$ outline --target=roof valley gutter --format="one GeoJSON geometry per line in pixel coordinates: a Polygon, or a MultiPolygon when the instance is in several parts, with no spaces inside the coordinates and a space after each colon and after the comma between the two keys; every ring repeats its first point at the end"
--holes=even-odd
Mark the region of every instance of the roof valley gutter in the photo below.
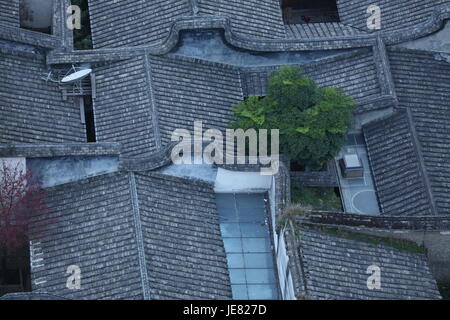
{"type": "Polygon", "coordinates": [[[384,94],[393,96],[396,101],[397,101],[396,106],[398,105],[398,100],[397,96],[394,82],[390,66],[389,58],[387,52],[386,46],[383,40],[379,34],[378,34],[377,38],[377,42],[374,49],[374,56],[379,58],[379,65],[377,62],[377,68],[381,71],[380,84],[381,88],[385,90],[384,94]]]}
{"type": "Polygon", "coordinates": [[[59,13],[60,15],[58,19],[59,26],[58,26],[61,38],[63,48],[65,48],[67,45],[67,32],[65,24],[66,20],[65,4],[68,4],[61,1],[57,1],[57,4],[54,5],[59,5],[59,13]]]}
{"type": "Polygon", "coordinates": [[[154,137],[157,149],[161,149],[161,139],[159,127],[158,111],[156,105],[153,89],[151,67],[149,53],[146,49],[145,51],[145,61],[146,75],[146,79],[148,87],[148,96],[150,104],[152,115],[152,122],[154,137]]]}
{"type": "Polygon", "coordinates": [[[143,240],[142,227],[140,217],[139,205],[138,201],[136,184],[134,172],[129,172],[128,177],[130,189],[130,194],[132,205],[136,239],[138,254],[140,271],[141,275],[141,281],[143,293],[143,300],[150,300],[151,298],[147,267],[144,249],[143,240]]]}

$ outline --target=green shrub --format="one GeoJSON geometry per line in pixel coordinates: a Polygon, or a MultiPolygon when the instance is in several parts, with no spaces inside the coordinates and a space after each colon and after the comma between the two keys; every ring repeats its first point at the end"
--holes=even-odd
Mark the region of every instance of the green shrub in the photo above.
{"type": "Polygon", "coordinates": [[[294,204],[300,204],[304,206],[309,206],[316,210],[327,211],[342,211],[342,205],[340,197],[335,193],[333,188],[306,187],[299,188],[293,185],[291,189],[291,202],[294,204]]]}

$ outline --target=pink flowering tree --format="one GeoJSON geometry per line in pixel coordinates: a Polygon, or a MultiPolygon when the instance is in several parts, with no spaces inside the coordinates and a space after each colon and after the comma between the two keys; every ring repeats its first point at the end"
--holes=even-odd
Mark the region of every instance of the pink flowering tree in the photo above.
{"type": "Polygon", "coordinates": [[[28,258],[23,262],[23,258],[28,256],[28,244],[31,236],[41,233],[44,225],[42,217],[48,213],[46,202],[45,192],[33,178],[31,171],[25,171],[19,164],[15,165],[11,165],[4,161],[0,160],[0,255],[1,259],[0,270],[0,284],[2,279],[2,273],[5,274],[9,261],[15,261],[15,264],[25,264],[27,268],[29,264],[28,258]]]}

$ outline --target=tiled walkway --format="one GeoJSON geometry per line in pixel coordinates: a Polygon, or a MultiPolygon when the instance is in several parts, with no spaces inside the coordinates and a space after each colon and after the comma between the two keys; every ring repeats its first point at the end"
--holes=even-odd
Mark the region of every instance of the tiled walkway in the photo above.
{"type": "Polygon", "coordinates": [[[276,276],[274,267],[269,228],[265,211],[264,200],[264,194],[216,194],[216,201],[221,221],[220,225],[226,251],[233,294],[233,299],[278,299],[278,294],[276,276]]]}

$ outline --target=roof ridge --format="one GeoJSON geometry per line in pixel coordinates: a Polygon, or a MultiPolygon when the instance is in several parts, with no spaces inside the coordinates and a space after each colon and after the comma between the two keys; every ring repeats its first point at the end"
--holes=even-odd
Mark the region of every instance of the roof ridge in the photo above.
{"type": "MultiPolygon", "coordinates": [[[[304,63],[300,63],[292,64],[291,65],[303,67],[308,67],[321,66],[330,63],[355,57],[361,55],[370,53],[373,49],[369,47],[364,48],[350,49],[345,49],[350,51],[345,53],[331,56],[325,58],[304,63]]],[[[258,66],[243,66],[238,68],[244,72],[261,72],[274,71],[278,70],[280,66],[285,64],[278,65],[258,66]]]]}
{"type": "Polygon", "coordinates": [[[145,71],[146,82],[149,89],[147,92],[148,93],[148,97],[151,107],[152,119],[152,123],[155,143],[158,150],[161,149],[161,139],[159,123],[158,110],[155,99],[152,76],[151,65],[150,61],[149,54],[146,53],[144,59],[145,71]]]}
{"type": "Polygon", "coordinates": [[[91,176],[77,180],[70,181],[53,186],[44,189],[50,192],[51,190],[59,188],[74,185],[89,184],[94,181],[102,179],[109,177],[124,175],[127,173],[120,171],[115,171],[113,172],[106,173],[95,175],[96,176],[91,176]]]}
{"type": "Polygon", "coordinates": [[[17,27],[5,25],[0,24],[0,39],[5,40],[15,41],[20,43],[25,44],[33,45],[49,49],[53,49],[57,48],[59,44],[59,38],[54,35],[37,32],[17,27]]]}
{"type": "Polygon", "coordinates": [[[145,252],[141,220],[140,218],[139,203],[136,184],[135,177],[133,172],[129,172],[128,175],[130,195],[133,211],[133,216],[135,231],[135,235],[138,253],[139,265],[141,278],[141,282],[144,300],[150,300],[151,298],[150,289],[146,259],[145,252]]]}
{"type": "Polygon", "coordinates": [[[379,34],[376,43],[373,49],[373,53],[374,61],[376,65],[378,75],[380,88],[382,90],[382,94],[392,95],[397,102],[396,105],[398,105],[398,102],[395,85],[392,74],[389,59],[387,52],[386,46],[383,40],[379,34]]]}
{"type": "Polygon", "coordinates": [[[391,113],[386,115],[382,115],[384,116],[372,120],[366,123],[362,126],[363,128],[367,127],[368,128],[375,125],[380,122],[383,122],[392,118],[403,113],[405,113],[405,108],[397,108],[391,113]]]}
{"type": "Polygon", "coordinates": [[[35,291],[25,292],[13,292],[7,293],[1,296],[0,295],[0,300],[16,300],[13,298],[19,298],[20,300],[24,300],[23,297],[30,298],[35,297],[39,297],[39,300],[49,300],[44,298],[44,297],[51,298],[55,300],[71,300],[71,299],[60,295],[56,295],[39,289],[35,291]]]}
{"type": "MultiPolygon", "coordinates": [[[[300,278],[301,279],[300,284],[303,288],[303,291],[306,299],[311,298],[309,295],[309,280],[307,266],[304,262],[304,255],[303,251],[301,238],[301,234],[298,235],[298,240],[296,237],[296,230],[291,220],[290,219],[288,230],[287,228],[288,233],[289,245],[291,246],[290,250],[294,251],[293,258],[294,260],[298,259],[298,264],[294,261],[293,262],[295,271],[300,278]]],[[[291,260],[289,258],[289,263],[291,260]]]]}
{"type": "Polygon", "coordinates": [[[412,140],[414,146],[414,150],[418,159],[418,164],[420,173],[425,187],[427,191],[427,196],[429,199],[431,206],[432,215],[437,216],[438,214],[436,207],[436,204],[430,182],[426,165],[423,156],[422,149],[415,125],[415,123],[410,108],[406,108],[407,118],[410,129],[412,140]]]}
{"type": "Polygon", "coordinates": [[[163,58],[169,60],[176,60],[184,62],[194,63],[202,65],[218,67],[219,68],[228,69],[237,71],[240,70],[240,67],[229,64],[214,61],[200,58],[196,57],[192,57],[183,55],[173,54],[168,54],[158,55],[150,54],[151,56],[163,58]]]}
{"type": "Polygon", "coordinates": [[[0,39],[0,54],[5,54],[9,55],[22,57],[39,61],[44,63],[46,60],[46,56],[44,51],[38,47],[33,45],[26,44],[22,44],[14,41],[4,40],[0,39]],[[14,45],[18,45],[20,47],[14,47],[14,45]],[[24,50],[26,47],[29,51],[24,50]]]}
{"type": "Polygon", "coordinates": [[[135,174],[154,178],[157,178],[168,181],[184,183],[188,183],[191,185],[195,185],[203,187],[212,187],[213,183],[202,180],[197,178],[189,177],[185,177],[169,175],[164,173],[154,171],[150,171],[144,172],[140,171],[135,173],[135,174]]]}

